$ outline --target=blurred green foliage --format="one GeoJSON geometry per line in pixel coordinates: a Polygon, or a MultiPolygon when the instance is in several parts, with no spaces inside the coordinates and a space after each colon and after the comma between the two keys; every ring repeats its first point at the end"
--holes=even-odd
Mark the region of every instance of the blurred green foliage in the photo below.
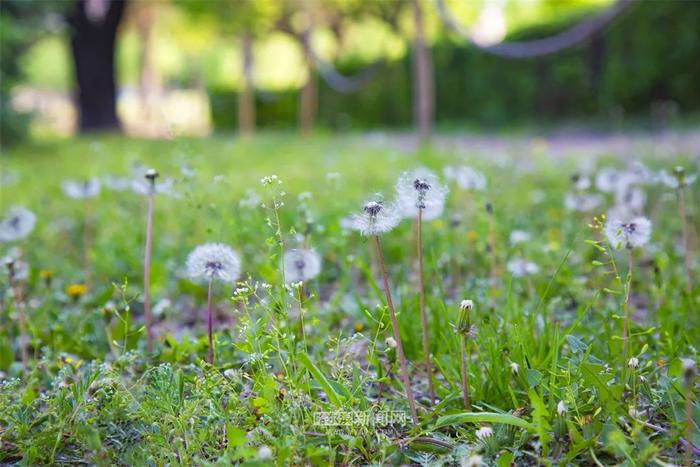
{"type": "MultiPolygon", "coordinates": [[[[624,116],[650,116],[657,118],[672,118],[676,113],[690,114],[700,110],[700,63],[697,59],[700,48],[700,37],[696,32],[700,19],[700,2],[643,2],[635,6],[597,38],[580,46],[552,56],[529,60],[515,60],[496,57],[445,38],[433,46],[434,73],[436,80],[436,120],[445,126],[463,123],[498,125],[529,123],[535,118],[540,121],[553,121],[564,118],[610,118],[614,123],[624,116]]],[[[412,85],[410,77],[410,53],[401,60],[393,62],[379,72],[373,81],[359,92],[342,94],[331,89],[320,79],[318,124],[335,129],[368,128],[379,126],[398,127],[411,125],[412,119],[412,85]]],[[[298,90],[257,96],[260,127],[295,125],[298,90]]],[[[213,121],[218,130],[236,127],[235,91],[214,89],[211,94],[213,121]]],[[[522,30],[511,36],[510,41],[545,37],[563,29],[581,18],[568,18],[566,23],[556,22],[522,30]]],[[[340,71],[352,75],[367,65],[354,60],[336,64],[340,71]]]]}

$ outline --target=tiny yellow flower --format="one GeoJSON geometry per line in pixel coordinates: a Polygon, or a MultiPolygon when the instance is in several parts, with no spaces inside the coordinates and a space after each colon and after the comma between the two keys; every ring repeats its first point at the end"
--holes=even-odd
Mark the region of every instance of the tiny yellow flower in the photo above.
{"type": "Polygon", "coordinates": [[[53,275],[53,272],[48,270],[41,270],[39,274],[40,274],[41,279],[45,280],[49,280],[52,279],[53,275]]]}
{"type": "Polygon", "coordinates": [[[73,299],[77,299],[83,295],[87,292],[87,286],[84,284],[71,284],[66,287],[66,293],[69,297],[73,299]]]}
{"type": "Polygon", "coordinates": [[[353,327],[356,333],[357,332],[361,332],[364,328],[364,324],[361,322],[356,322],[353,327]]]}
{"type": "Polygon", "coordinates": [[[471,242],[475,241],[478,237],[478,233],[476,231],[472,230],[471,230],[466,233],[467,240],[471,242]]]}

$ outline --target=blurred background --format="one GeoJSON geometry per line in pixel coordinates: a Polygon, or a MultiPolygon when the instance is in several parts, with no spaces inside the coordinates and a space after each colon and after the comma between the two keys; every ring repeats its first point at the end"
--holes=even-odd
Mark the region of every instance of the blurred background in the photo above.
{"type": "Polygon", "coordinates": [[[415,131],[424,138],[437,130],[446,132],[470,128],[503,130],[566,124],[611,131],[629,127],[659,129],[697,124],[700,105],[700,1],[564,0],[80,0],[70,1],[0,0],[1,135],[3,148],[21,140],[65,137],[88,132],[122,132],[137,137],[164,138],[179,135],[205,136],[217,132],[251,134],[262,129],[293,129],[301,132],[387,130],[415,131]]]}

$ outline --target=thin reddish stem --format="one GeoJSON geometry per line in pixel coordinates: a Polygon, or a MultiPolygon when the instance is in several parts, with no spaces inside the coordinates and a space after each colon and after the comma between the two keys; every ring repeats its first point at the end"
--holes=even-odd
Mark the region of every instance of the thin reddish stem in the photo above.
{"type": "Polygon", "coordinates": [[[152,248],[153,224],[154,202],[154,197],[151,193],[148,198],[145,251],[144,256],[144,307],[145,325],[147,337],[147,349],[148,353],[153,353],[153,341],[152,318],[151,308],[150,285],[151,260],[152,248]]]}
{"type": "Polygon", "coordinates": [[[466,410],[471,411],[471,408],[469,396],[468,368],[468,358],[466,350],[466,338],[464,334],[460,334],[460,349],[461,359],[460,363],[461,375],[463,390],[463,402],[466,410]]]}
{"type": "Polygon", "coordinates": [[[431,404],[435,405],[435,393],[433,383],[433,373],[430,352],[425,296],[424,277],[424,273],[422,239],[422,209],[418,208],[417,231],[417,247],[418,265],[419,287],[420,309],[422,332],[422,339],[424,358],[424,363],[428,381],[428,387],[431,404]]]}
{"type": "Polygon", "coordinates": [[[678,193],[679,197],[679,216],[681,217],[683,242],[684,248],[684,263],[686,275],[686,290],[688,294],[690,294],[693,286],[692,282],[691,265],[691,249],[685,207],[685,198],[683,190],[681,186],[678,193]]]}
{"type": "Polygon", "coordinates": [[[385,264],[378,235],[374,235],[377,258],[379,263],[382,276],[383,284],[390,316],[394,338],[397,344],[397,354],[399,358],[402,376],[411,413],[412,419],[414,424],[418,424],[418,420],[413,393],[407,366],[407,362],[404,353],[399,331],[398,322],[396,318],[394,307],[389,287],[385,264]]]}
{"type": "Polygon", "coordinates": [[[209,346],[208,351],[208,362],[213,365],[214,363],[214,357],[213,334],[213,323],[212,300],[212,292],[213,276],[209,278],[208,289],[207,311],[208,329],[208,342],[209,346]]]}

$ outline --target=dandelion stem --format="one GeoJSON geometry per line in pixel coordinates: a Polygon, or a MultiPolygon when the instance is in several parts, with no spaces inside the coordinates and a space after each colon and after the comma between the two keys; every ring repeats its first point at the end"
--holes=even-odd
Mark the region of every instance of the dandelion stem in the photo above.
{"type": "Polygon", "coordinates": [[[693,386],[693,378],[690,378],[686,385],[685,404],[685,438],[689,442],[685,444],[684,463],[684,467],[691,467],[692,463],[692,451],[693,445],[691,444],[693,439],[693,426],[694,426],[692,410],[693,386]]]}
{"type": "Polygon", "coordinates": [[[213,276],[209,278],[208,287],[207,313],[208,325],[208,362],[213,365],[214,363],[213,331],[213,323],[212,300],[212,292],[213,276]]]}
{"type": "Polygon", "coordinates": [[[91,263],[90,254],[92,246],[92,238],[91,225],[90,227],[92,207],[89,199],[85,201],[85,208],[83,232],[84,264],[84,268],[85,284],[88,289],[90,288],[91,278],[91,263]]]}
{"type": "Polygon", "coordinates": [[[466,337],[464,334],[460,334],[460,353],[461,357],[460,362],[461,377],[463,389],[463,399],[464,405],[466,410],[471,411],[470,398],[469,400],[468,366],[467,354],[466,349],[467,345],[466,341],[466,337]]]}
{"type": "Polygon", "coordinates": [[[144,258],[144,308],[145,324],[147,339],[147,349],[148,353],[153,353],[152,315],[151,310],[150,283],[151,261],[152,244],[153,222],[154,198],[153,194],[149,194],[147,203],[147,213],[146,240],[144,258]]]}
{"type": "Polygon", "coordinates": [[[19,336],[19,344],[23,368],[23,371],[26,372],[28,368],[28,362],[29,358],[27,346],[26,320],[24,306],[20,287],[15,280],[15,276],[14,265],[9,265],[9,285],[12,292],[14,303],[18,318],[19,336]]]}
{"type": "Polygon", "coordinates": [[[422,235],[422,213],[423,209],[418,208],[417,231],[417,254],[418,258],[420,310],[422,331],[422,339],[425,369],[427,374],[429,395],[432,405],[435,405],[435,392],[433,382],[433,371],[431,362],[428,329],[426,310],[424,278],[423,248],[422,235]]]}
{"type": "Polygon", "coordinates": [[[626,363],[629,345],[629,306],[631,294],[632,278],[632,263],[633,265],[632,248],[627,248],[628,258],[628,266],[627,279],[625,289],[624,314],[622,340],[623,338],[623,368],[626,363]]]}
{"type": "Polygon", "coordinates": [[[684,263],[686,275],[686,290],[689,295],[692,290],[691,257],[689,236],[685,206],[685,196],[682,187],[679,187],[678,194],[679,204],[679,216],[681,217],[682,227],[682,232],[684,251],[684,263]]]}
{"type": "Polygon", "coordinates": [[[393,303],[390,292],[384,259],[382,254],[379,236],[374,235],[377,258],[379,263],[382,276],[383,284],[389,310],[394,338],[397,344],[397,352],[401,368],[402,376],[408,400],[412,418],[414,424],[418,424],[418,419],[410,379],[408,372],[407,363],[404,353],[393,303]]]}

